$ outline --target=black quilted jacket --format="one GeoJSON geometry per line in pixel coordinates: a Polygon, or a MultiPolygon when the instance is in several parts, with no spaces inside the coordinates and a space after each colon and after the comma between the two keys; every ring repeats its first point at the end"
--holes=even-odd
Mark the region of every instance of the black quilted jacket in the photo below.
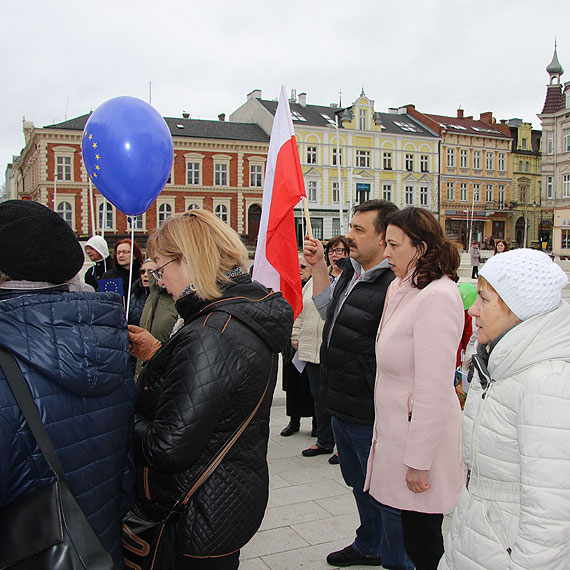
{"type": "Polygon", "coordinates": [[[177,308],[186,323],[144,367],[138,381],[135,414],[135,444],[137,460],[137,499],[147,514],[155,520],[163,516],[188,489],[213,457],[256,406],[269,380],[269,388],[260,408],[247,428],[220,465],[194,496],[182,515],[178,527],[178,550],[186,555],[211,556],[231,553],[246,544],[260,526],[268,499],[268,471],[266,459],[270,409],[277,371],[277,354],[288,345],[293,321],[293,310],[279,293],[273,293],[245,275],[233,279],[224,289],[223,298],[215,301],[200,301],[191,294],[177,301],[177,308]]]}

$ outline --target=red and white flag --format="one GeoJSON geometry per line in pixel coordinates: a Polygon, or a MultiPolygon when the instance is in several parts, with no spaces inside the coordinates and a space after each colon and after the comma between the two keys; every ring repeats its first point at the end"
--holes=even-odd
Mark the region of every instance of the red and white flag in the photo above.
{"type": "Polygon", "coordinates": [[[286,89],[282,85],[271,134],[263,192],[262,211],[254,263],[253,278],[268,287],[280,291],[293,308],[295,317],[302,311],[302,297],[294,214],[293,209],[305,195],[304,183],[286,89]]]}

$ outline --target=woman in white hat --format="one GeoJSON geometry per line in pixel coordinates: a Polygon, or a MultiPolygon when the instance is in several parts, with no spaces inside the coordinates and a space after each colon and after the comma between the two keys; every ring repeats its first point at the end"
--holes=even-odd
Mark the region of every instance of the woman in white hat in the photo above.
{"type": "Polygon", "coordinates": [[[518,249],[490,258],[480,271],[477,300],[469,312],[475,317],[478,328],[478,353],[473,356],[474,374],[466,404],[463,422],[463,458],[467,468],[466,484],[459,497],[446,547],[439,569],[570,569],[570,307],[562,298],[562,289],[569,280],[564,272],[542,252],[526,249],[518,249]]]}

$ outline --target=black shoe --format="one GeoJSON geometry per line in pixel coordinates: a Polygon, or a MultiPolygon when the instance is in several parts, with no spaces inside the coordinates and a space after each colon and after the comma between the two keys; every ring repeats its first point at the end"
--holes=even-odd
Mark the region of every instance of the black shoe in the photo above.
{"type": "Polygon", "coordinates": [[[306,457],[312,457],[323,454],[329,454],[333,453],[334,449],[328,449],[317,447],[311,447],[302,451],[302,455],[306,457]]]}
{"type": "Polygon", "coordinates": [[[287,437],[292,435],[300,430],[300,425],[292,422],[291,420],[288,425],[281,431],[280,435],[284,437],[287,437]]]}
{"type": "Polygon", "coordinates": [[[371,558],[362,556],[355,551],[351,545],[343,549],[332,553],[327,556],[327,563],[333,566],[345,567],[348,566],[358,565],[381,566],[382,563],[381,558],[371,558]]]}
{"type": "Polygon", "coordinates": [[[332,465],[337,465],[339,464],[339,460],[338,453],[337,452],[328,459],[328,463],[332,465]]]}

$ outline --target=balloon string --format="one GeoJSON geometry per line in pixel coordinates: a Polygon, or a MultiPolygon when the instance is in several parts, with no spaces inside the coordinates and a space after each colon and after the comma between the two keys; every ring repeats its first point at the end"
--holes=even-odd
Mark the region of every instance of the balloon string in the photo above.
{"type": "Polygon", "coordinates": [[[129,279],[127,300],[126,309],[126,317],[128,323],[130,304],[131,297],[132,279],[133,266],[134,244],[134,220],[130,217],[126,218],[131,225],[131,251],[130,258],[129,279]]]}

